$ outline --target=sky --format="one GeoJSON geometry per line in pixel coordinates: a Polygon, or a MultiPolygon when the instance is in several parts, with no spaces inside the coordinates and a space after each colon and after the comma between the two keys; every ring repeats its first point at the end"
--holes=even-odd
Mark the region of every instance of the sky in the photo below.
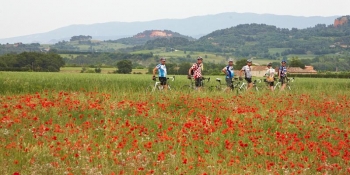
{"type": "Polygon", "coordinates": [[[293,15],[294,16],[322,16],[349,15],[350,0],[254,0],[0,0],[0,38],[6,38],[46,32],[62,27],[75,24],[88,24],[118,21],[124,22],[147,21],[159,19],[178,19],[196,16],[229,12],[234,12],[243,13],[248,12],[262,14],[293,15]]]}

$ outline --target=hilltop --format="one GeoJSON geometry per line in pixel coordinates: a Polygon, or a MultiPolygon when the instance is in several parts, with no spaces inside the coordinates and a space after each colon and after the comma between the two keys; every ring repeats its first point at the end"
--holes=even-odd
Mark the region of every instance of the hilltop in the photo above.
{"type": "Polygon", "coordinates": [[[179,34],[179,33],[168,30],[147,30],[145,31],[137,34],[132,37],[124,38],[113,41],[109,41],[107,42],[112,42],[119,43],[127,45],[142,45],[151,40],[154,40],[160,38],[175,38],[173,37],[184,38],[190,40],[195,40],[194,38],[187,36],[179,34]]]}
{"type": "Polygon", "coordinates": [[[350,19],[350,15],[346,15],[348,16],[343,16],[336,19],[335,18],[334,25],[336,27],[341,26],[347,23],[349,23],[350,19]]]}

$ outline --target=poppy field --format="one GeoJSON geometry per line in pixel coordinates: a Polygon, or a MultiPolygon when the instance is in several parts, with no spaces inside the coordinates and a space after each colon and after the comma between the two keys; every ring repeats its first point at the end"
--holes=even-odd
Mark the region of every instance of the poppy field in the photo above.
{"type": "MultiPolygon", "coordinates": [[[[0,167],[2,174],[176,174],[350,174],[350,168],[350,103],[350,80],[304,79],[297,80],[293,91],[277,92],[247,92],[242,94],[215,92],[189,92],[174,91],[163,93],[147,93],[141,89],[153,82],[150,76],[138,75],[70,75],[37,73],[1,73],[0,80],[0,167]]],[[[184,78],[180,78],[172,84],[176,87],[189,82],[184,78]]]]}

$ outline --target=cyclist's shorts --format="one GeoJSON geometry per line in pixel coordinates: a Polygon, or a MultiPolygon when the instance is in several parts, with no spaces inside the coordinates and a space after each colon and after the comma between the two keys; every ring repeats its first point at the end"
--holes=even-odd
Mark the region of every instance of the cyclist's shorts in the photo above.
{"type": "Polygon", "coordinates": [[[282,83],[280,84],[286,84],[286,77],[281,77],[279,81],[282,83]]]}
{"type": "Polygon", "coordinates": [[[245,80],[246,80],[248,84],[252,83],[252,78],[245,78],[245,80]]]}
{"type": "Polygon", "coordinates": [[[232,78],[226,78],[225,81],[226,79],[226,83],[228,87],[232,87],[233,83],[232,78]]]}
{"type": "Polygon", "coordinates": [[[267,82],[269,86],[274,86],[274,82],[267,82]]]}
{"type": "Polygon", "coordinates": [[[167,83],[167,78],[165,77],[159,77],[160,84],[162,85],[166,85],[167,83]]]}
{"type": "Polygon", "coordinates": [[[197,87],[201,87],[202,85],[202,78],[200,77],[201,78],[196,78],[195,81],[195,86],[197,87]]]}

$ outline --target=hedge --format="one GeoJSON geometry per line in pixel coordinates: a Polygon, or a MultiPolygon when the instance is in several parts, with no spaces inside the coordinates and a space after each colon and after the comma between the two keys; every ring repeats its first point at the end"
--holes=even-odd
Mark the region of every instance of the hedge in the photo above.
{"type": "Polygon", "coordinates": [[[308,78],[350,78],[350,73],[340,74],[335,73],[331,74],[289,74],[288,77],[293,77],[308,78]]]}

